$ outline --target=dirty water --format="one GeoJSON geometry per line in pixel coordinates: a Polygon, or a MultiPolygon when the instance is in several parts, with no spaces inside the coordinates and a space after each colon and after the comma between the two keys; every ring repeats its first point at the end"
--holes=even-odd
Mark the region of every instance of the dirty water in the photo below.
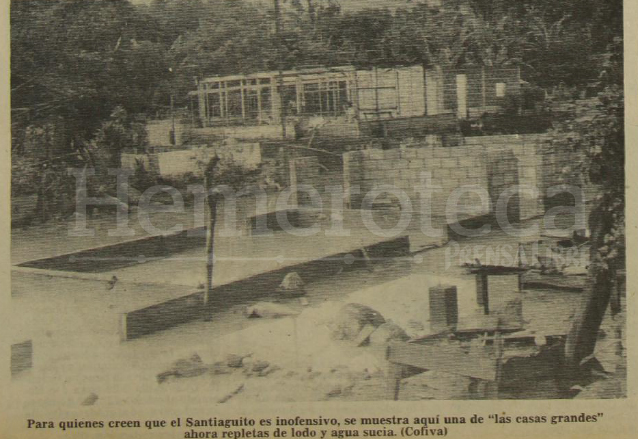
{"type": "MultiPolygon", "coordinates": [[[[63,288],[50,288],[46,282],[22,286],[34,289],[23,293],[14,302],[15,315],[25,316],[17,327],[27,328],[34,343],[34,367],[12,380],[17,403],[29,410],[41,410],[53,404],[80,406],[87,395],[98,395],[95,406],[102,404],[139,405],[151,398],[161,405],[166,401],[183,400],[197,405],[206,402],[240,403],[244,401],[312,401],[332,399],[355,400],[376,400],[385,398],[385,365],[379,352],[372,347],[355,347],[330,340],[330,318],[344,304],[354,298],[361,299],[363,290],[383,308],[383,302],[400,303],[405,292],[391,288],[393,281],[421,275],[441,276],[472,284],[474,278],[466,274],[462,268],[446,261],[446,246],[410,256],[379,261],[373,265],[337,271],[307,286],[307,306],[293,300],[286,303],[300,315],[278,319],[248,319],[244,313],[245,303],[214,312],[212,322],[196,321],[125,343],[119,341],[117,315],[109,307],[108,289],[100,287],[89,290],[76,283],[63,288]],[[211,372],[194,378],[170,380],[160,385],[155,377],[179,358],[187,358],[194,353],[200,355],[206,364],[211,365],[230,355],[250,355],[251,361],[264,361],[270,365],[268,375],[252,373],[249,366],[218,374],[211,372]],[[129,382],[137,383],[133,389],[129,382]]],[[[567,292],[524,290],[521,295],[527,333],[546,335],[566,333],[581,294],[567,292]]],[[[403,380],[400,399],[470,399],[466,380],[454,375],[438,371],[430,371],[403,380]]],[[[612,320],[607,316],[603,323],[604,335],[596,351],[607,371],[622,373],[624,361],[622,316],[612,320]]],[[[557,397],[557,388],[541,383],[527,397],[543,399],[557,397]]],[[[514,286],[512,279],[491,282],[491,293],[497,298],[501,292],[511,293],[514,286]]],[[[594,397],[616,397],[623,392],[615,388],[595,391],[594,397]]],[[[170,272],[159,270],[158,279],[170,276],[170,272]]],[[[424,288],[422,301],[427,301],[427,292],[424,288]]],[[[136,270],[152,267],[141,264],[136,270]]],[[[199,280],[191,275],[190,284],[199,280]]],[[[96,408],[81,407],[88,412],[96,408]]]]}

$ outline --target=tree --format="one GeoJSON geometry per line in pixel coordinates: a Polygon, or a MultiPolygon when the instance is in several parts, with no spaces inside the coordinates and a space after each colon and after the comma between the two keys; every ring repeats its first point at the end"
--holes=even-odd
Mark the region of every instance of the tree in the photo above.
{"type": "Polygon", "coordinates": [[[206,281],[204,295],[204,316],[208,321],[212,316],[213,296],[212,298],[215,252],[214,254],[215,231],[219,203],[224,196],[235,196],[240,189],[247,191],[254,185],[263,185],[272,180],[269,170],[263,167],[248,167],[234,161],[232,157],[219,157],[216,153],[207,163],[199,162],[198,165],[204,170],[204,185],[206,192],[206,202],[208,209],[208,220],[206,232],[206,281]],[[226,193],[230,190],[231,194],[226,193]]]}
{"type": "MultiPolygon", "coordinates": [[[[565,345],[565,363],[569,376],[574,376],[583,360],[593,353],[598,335],[599,328],[614,291],[616,272],[625,267],[625,175],[624,108],[622,54],[622,40],[619,36],[606,53],[598,58],[601,71],[600,80],[593,85],[599,92],[595,98],[573,101],[566,119],[557,123],[554,132],[556,140],[554,148],[576,152],[583,159],[573,165],[573,172],[584,176],[587,182],[596,186],[600,194],[588,220],[591,236],[590,264],[588,271],[589,279],[582,302],[578,307],[565,345]]],[[[614,308],[611,312],[615,313],[619,310],[614,308]]]]}
{"type": "Polygon", "coordinates": [[[109,119],[103,122],[101,126],[97,131],[92,142],[96,155],[102,156],[98,163],[105,168],[119,168],[121,161],[121,153],[125,148],[135,146],[144,146],[146,141],[146,133],[143,125],[132,121],[125,109],[119,105],[113,111],[109,119]]]}

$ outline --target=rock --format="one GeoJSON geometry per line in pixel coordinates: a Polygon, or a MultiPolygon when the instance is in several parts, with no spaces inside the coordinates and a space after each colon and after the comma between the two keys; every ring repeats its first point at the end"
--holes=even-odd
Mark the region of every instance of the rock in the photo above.
{"type": "Polygon", "coordinates": [[[386,321],[380,313],[369,307],[356,303],[349,303],[341,308],[334,319],[332,337],[338,340],[355,340],[360,332],[366,325],[370,325],[376,328],[382,325],[386,321]]]}
{"type": "Polygon", "coordinates": [[[233,354],[229,354],[226,359],[226,364],[228,367],[235,368],[239,368],[243,367],[244,363],[244,358],[250,357],[251,354],[245,355],[244,356],[240,355],[233,354]]]}
{"type": "Polygon", "coordinates": [[[198,354],[194,354],[188,359],[182,360],[178,360],[174,363],[173,367],[177,376],[180,377],[189,377],[198,376],[202,374],[206,371],[207,367],[203,363],[201,359],[198,354]]]}
{"type": "Polygon", "coordinates": [[[297,311],[287,306],[269,302],[259,302],[246,308],[245,313],[248,318],[275,318],[298,315],[297,311]]]}
{"type": "Polygon", "coordinates": [[[82,401],[81,405],[86,406],[90,406],[94,404],[98,399],[99,398],[98,395],[92,392],[82,401]]]}
{"type": "Polygon", "coordinates": [[[157,380],[159,384],[165,381],[170,377],[183,378],[188,378],[198,376],[204,374],[208,369],[196,352],[188,359],[180,359],[174,362],[172,366],[168,370],[157,375],[157,380]]]}
{"type": "Polygon", "coordinates": [[[305,284],[300,275],[296,272],[291,272],[286,275],[277,290],[277,292],[288,297],[293,297],[302,296],[306,294],[305,288],[305,284]]]}
{"type": "Polygon", "coordinates": [[[538,334],[534,336],[534,341],[535,345],[541,347],[547,345],[547,339],[545,336],[541,334],[538,334]]]}
{"type": "Polygon", "coordinates": [[[253,363],[252,367],[252,371],[258,373],[263,371],[269,367],[270,363],[267,361],[262,360],[258,360],[253,363]]]}
{"type": "Polygon", "coordinates": [[[114,275],[107,283],[107,290],[111,290],[115,287],[118,280],[117,276],[114,275]]]}
{"type": "Polygon", "coordinates": [[[256,374],[260,377],[264,377],[269,375],[272,373],[277,371],[281,369],[281,368],[275,365],[272,365],[261,371],[256,374]]]}
{"type": "Polygon", "coordinates": [[[375,332],[373,332],[369,338],[371,344],[382,345],[387,343],[390,341],[406,341],[410,339],[410,338],[402,328],[395,324],[390,322],[386,322],[378,327],[375,332]]]}

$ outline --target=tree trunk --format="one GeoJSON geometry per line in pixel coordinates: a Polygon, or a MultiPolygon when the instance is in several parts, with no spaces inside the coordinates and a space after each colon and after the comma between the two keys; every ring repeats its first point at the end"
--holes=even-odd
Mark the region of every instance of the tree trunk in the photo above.
{"type": "Polygon", "coordinates": [[[614,284],[612,270],[598,257],[598,252],[605,244],[605,235],[611,231],[613,224],[613,218],[604,204],[593,211],[590,217],[591,237],[590,263],[588,271],[588,282],[581,301],[575,313],[571,329],[567,337],[565,348],[565,377],[576,378],[581,361],[594,352],[600,326],[609,303],[614,284]]]}
{"type": "Polygon", "coordinates": [[[204,173],[204,185],[207,192],[205,199],[209,210],[209,219],[207,227],[206,244],[206,253],[207,257],[206,270],[206,281],[203,304],[203,311],[205,320],[209,322],[212,318],[212,300],[213,278],[214,254],[214,238],[217,210],[218,196],[212,192],[213,190],[212,186],[215,180],[215,169],[220,159],[215,155],[209,162],[204,173]]]}
{"type": "Polygon", "coordinates": [[[207,227],[206,242],[206,253],[207,257],[206,268],[206,282],[204,298],[204,317],[206,321],[210,321],[212,318],[212,308],[211,303],[212,299],[213,279],[214,257],[214,238],[217,210],[217,201],[216,197],[210,196],[207,197],[209,210],[209,222],[207,227]]]}

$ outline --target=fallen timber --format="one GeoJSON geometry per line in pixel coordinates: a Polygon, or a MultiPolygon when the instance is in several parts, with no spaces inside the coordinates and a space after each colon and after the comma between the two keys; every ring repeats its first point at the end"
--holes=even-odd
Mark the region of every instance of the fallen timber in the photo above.
{"type": "Polygon", "coordinates": [[[515,393],[535,380],[547,380],[560,390],[560,376],[565,334],[540,335],[525,333],[522,324],[506,324],[497,314],[490,314],[488,276],[518,276],[519,293],[523,285],[523,276],[529,269],[521,266],[515,267],[482,264],[478,261],[463,266],[476,276],[477,302],[484,312],[477,323],[467,326],[457,325],[449,330],[417,339],[389,342],[386,349],[387,370],[386,399],[399,400],[401,380],[424,371],[433,370],[458,375],[469,378],[468,394],[471,399],[492,399],[503,398],[508,392],[515,393]]]}
{"type": "Polygon", "coordinates": [[[438,339],[434,338],[401,342],[390,342],[386,348],[387,371],[386,398],[392,400],[400,400],[400,384],[402,379],[429,370],[435,370],[470,378],[469,394],[472,399],[495,399],[502,398],[509,392],[515,391],[535,380],[550,380],[560,389],[560,368],[565,336],[561,334],[540,337],[528,334],[514,334],[504,335],[499,332],[486,333],[480,336],[464,334],[458,339],[438,339]]]}
{"type": "Polygon", "coordinates": [[[548,289],[569,292],[582,292],[587,284],[587,275],[548,274],[535,270],[533,270],[523,275],[523,287],[529,289],[548,289]]]}

